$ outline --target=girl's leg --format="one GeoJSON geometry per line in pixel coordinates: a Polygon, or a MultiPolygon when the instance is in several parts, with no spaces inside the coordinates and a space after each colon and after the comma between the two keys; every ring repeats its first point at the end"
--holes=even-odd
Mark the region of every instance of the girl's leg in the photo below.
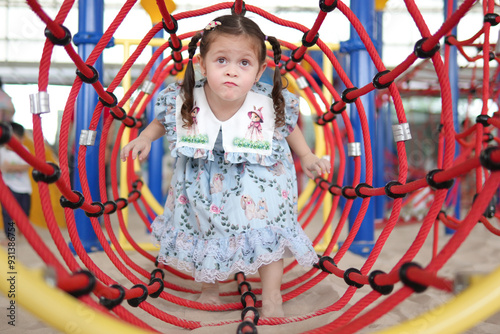
{"type": "Polygon", "coordinates": [[[284,317],[284,312],[282,306],[281,286],[283,273],[283,259],[258,268],[262,284],[262,315],[265,317],[284,317]]]}
{"type": "Polygon", "coordinates": [[[221,302],[219,296],[219,286],[218,282],[214,283],[202,283],[201,294],[197,301],[201,303],[212,304],[221,304],[221,302]]]}

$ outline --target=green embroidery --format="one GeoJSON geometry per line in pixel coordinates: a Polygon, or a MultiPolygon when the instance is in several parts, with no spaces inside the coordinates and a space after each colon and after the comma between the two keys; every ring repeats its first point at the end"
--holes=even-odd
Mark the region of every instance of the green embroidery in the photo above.
{"type": "Polygon", "coordinates": [[[233,145],[237,147],[244,148],[254,149],[259,150],[268,150],[271,148],[271,144],[267,141],[253,141],[243,138],[235,138],[233,141],[233,145]]]}
{"type": "Polygon", "coordinates": [[[205,144],[209,142],[208,135],[204,134],[200,134],[196,136],[182,136],[180,140],[180,142],[192,143],[201,144],[205,144]]]}

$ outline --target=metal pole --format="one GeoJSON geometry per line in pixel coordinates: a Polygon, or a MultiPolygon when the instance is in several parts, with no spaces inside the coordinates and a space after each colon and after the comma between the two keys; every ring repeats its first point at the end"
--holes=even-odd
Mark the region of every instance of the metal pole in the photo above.
{"type": "MultiPolygon", "coordinates": [[[[79,0],[79,31],[74,37],[74,42],[78,47],[78,51],[82,59],[86,60],[103,34],[103,13],[104,9],[103,0],[79,0]]],[[[75,165],[73,177],[74,184],[73,188],[78,191],[82,191],[79,175],[77,157],[80,145],[78,141],[81,131],[88,129],[94,109],[98,102],[98,96],[92,86],[84,83],[77,99],[77,105],[75,119],[75,154],[74,161],[75,165]]],[[[86,162],[86,169],[92,201],[100,201],[99,184],[97,181],[99,173],[98,158],[98,152],[102,129],[102,118],[97,128],[97,133],[95,145],[87,147],[86,162]]],[[[76,209],[75,213],[76,227],[83,246],[87,252],[98,251],[103,250],[92,227],[90,220],[82,209],[76,209]]],[[[99,74],[102,83],[103,64],[101,55],[93,66],[99,74]]]]}
{"type": "MultiPolygon", "coordinates": [[[[354,28],[351,25],[350,34],[350,39],[346,42],[341,43],[341,52],[347,52],[350,56],[350,78],[354,86],[361,86],[372,81],[375,74],[375,69],[366,49],[362,43],[354,28]]],[[[373,248],[374,244],[374,208],[373,201],[371,201],[361,226],[349,250],[357,255],[368,256],[373,248]]],[[[375,18],[374,1],[358,0],[351,0],[350,8],[358,18],[369,35],[373,39],[374,26],[375,18]]],[[[359,117],[355,109],[354,102],[350,106],[350,117],[354,133],[355,141],[361,143],[362,152],[361,161],[361,182],[365,182],[366,170],[364,143],[362,136],[362,131],[359,117]]],[[[367,115],[369,127],[374,134],[375,124],[375,110],[374,91],[364,96],[360,97],[364,106],[367,115]]],[[[352,208],[349,215],[349,229],[351,229],[360,208],[362,200],[358,198],[354,200],[352,208]]],[[[347,184],[352,184],[354,168],[349,167],[354,165],[353,159],[349,158],[347,162],[347,184]]],[[[370,138],[375,138],[371,134],[370,138]]]]}

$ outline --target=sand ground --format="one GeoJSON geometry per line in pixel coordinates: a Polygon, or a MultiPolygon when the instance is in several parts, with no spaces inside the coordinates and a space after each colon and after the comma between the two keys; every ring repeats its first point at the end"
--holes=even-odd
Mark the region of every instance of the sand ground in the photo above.
{"type": "MultiPolygon", "coordinates": [[[[465,242],[438,274],[452,279],[458,272],[488,273],[499,267],[500,239],[478,224],[465,242]]],[[[283,305],[287,317],[303,316],[315,312],[336,302],[346,291],[346,283],[334,275],[330,275],[316,286],[283,305]]],[[[414,294],[393,310],[358,333],[372,333],[413,318],[452,299],[454,295],[433,289],[428,289],[423,294],[414,294]]],[[[373,269],[388,271],[400,258],[414,239],[419,227],[416,223],[397,227],[388,240],[373,269]]],[[[8,324],[7,314],[8,298],[0,294],[0,310],[5,314],[0,317],[0,333],[60,333],[29,313],[21,307],[18,308],[15,328],[8,324]]],[[[348,305],[339,311],[312,318],[304,321],[278,326],[258,326],[259,333],[301,333],[330,323],[370,291],[370,287],[364,287],[358,290],[348,305]]],[[[152,305],[165,312],[187,320],[209,322],[240,319],[241,311],[211,312],[188,309],[168,302],[164,300],[147,298],[152,305]]],[[[43,268],[44,264],[34,252],[23,236],[18,236],[16,242],[17,261],[31,268],[43,268]]],[[[132,313],[162,333],[187,333],[187,330],[164,323],[138,308],[133,308],[123,303],[132,313]]],[[[100,268],[113,279],[127,287],[132,285],[114,266],[103,252],[93,252],[90,256],[100,268]]],[[[500,312],[465,332],[471,334],[500,333],[500,312]]],[[[137,241],[148,243],[150,239],[143,226],[137,223],[136,215],[131,208],[129,228],[137,241]]],[[[338,265],[343,269],[352,267],[359,268],[364,264],[365,258],[348,252],[338,265]]],[[[428,237],[423,248],[415,258],[416,262],[426,266],[432,255],[432,237],[428,237]]],[[[127,251],[130,258],[148,271],[154,270],[154,264],[135,251],[127,251]]],[[[199,289],[200,284],[193,282],[188,282],[166,272],[166,280],[190,288],[199,289]]],[[[305,273],[309,270],[300,266],[285,275],[284,281],[287,282],[305,273]]],[[[47,230],[42,228],[36,229],[52,250],[56,249],[47,230]]],[[[237,323],[217,327],[217,333],[236,333],[237,323]]],[[[192,331],[194,333],[213,333],[215,329],[211,327],[203,327],[192,331]]],[[[194,300],[198,296],[174,291],[168,291],[175,295],[194,300]]],[[[222,286],[222,291],[234,291],[237,283],[228,283],[222,286]]],[[[311,237],[315,237],[319,224],[305,230],[311,237]]],[[[239,296],[223,297],[223,302],[235,302],[239,300],[239,296]]],[[[440,246],[444,245],[450,237],[443,234],[439,242],[440,246]]],[[[47,299],[47,307],[58,307],[47,299]]],[[[66,229],[62,229],[63,235],[69,240],[66,229]]],[[[253,283],[252,287],[259,288],[258,283],[253,283]]],[[[151,250],[152,254],[156,255],[156,250],[151,250]]]]}

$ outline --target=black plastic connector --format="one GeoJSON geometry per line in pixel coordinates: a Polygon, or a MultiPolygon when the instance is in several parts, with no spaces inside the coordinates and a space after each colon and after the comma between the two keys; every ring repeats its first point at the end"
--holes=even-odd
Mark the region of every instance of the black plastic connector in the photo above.
{"type": "Polygon", "coordinates": [[[429,38],[423,38],[416,42],[416,43],[414,47],[414,54],[419,58],[424,59],[431,58],[435,53],[439,51],[440,47],[440,43],[438,42],[432,49],[428,51],[424,51],[422,48],[423,43],[429,38]]]}
{"type": "Polygon", "coordinates": [[[90,218],[91,217],[97,218],[103,215],[104,211],[105,211],[105,207],[104,207],[103,203],[96,201],[91,203],[92,206],[97,206],[101,209],[100,210],[94,213],[89,212],[85,212],[86,216],[90,218]]]}
{"type": "Polygon", "coordinates": [[[330,111],[334,114],[338,115],[342,113],[342,112],[346,110],[346,106],[344,103],[344,105],[341,109],[337,111],[334,109],[335,105],[336,105],[341,102],[339,101],[335,101],[330,107],[330,111]]]}
{"type": "Polygon", "coordinates": [[[112,109],[110,112],[111,116],[115,119],[121,121],[122,121],[127,117],[127,113],[122,107],[118,107],[121,111],[124,114],[121,117],[117,116],[117,115],[112,109]]]}
{"type": "Polygon", "coordinates": [[[0,125],[1,130],[0,141],[0,145],[3,145],[9,142],[12,136],[13,131],[12,127],[9,123],[5,122],[1,122],[0,125]]]}
{"type": "Polygon", "coordinates": [[[175,34],[177,32],[178,28],[178,24],[176,19],[171,15],[171,20],[173,21],[174,27],[171,29],[169,29],[164,19],[162,17],[162,22],[163,28],[167,33],[171,34],[175,34]]]}
{"type": "Polygon", "coordinates": [[[237,328],[237,334],[257,334],[258,332],[256,326],[255,328],[255,324],[249,321],[244,321],[240,323],[237,328]],[[247,327],[250,327],[252,331],[250,332],[247,330],[246,329],[244,333],[243,330],[243,329],[247,327]]]}
{"type": "Polygon", "coordinates": [[[397,185],[402,185],[400,182],[396,181],[390,181],[385,185],[384,190],[387,196],[394,199],[398,198],[402,198],[406,196],[406,194],[396,194],[391,191],[392,186],[397,185]]]}
{"type": "Polygon", "coordinates": [[[322,256],[319,261],[318,265],[321,270],[330,274],[332,274],[333,273],[324,266],[325,262],[327,262],[331,264],[336,267],[338,266],[336,264],[331,257],[327,256],[322,256]]]}
{"type": "Polygon", "coordinates": [[[434,175],[439,172],[444,171],[441,169],[435,169],[431,171],[426,175],[426,181],[428,185],[434,189],[449,189],[453,186],[454,182],[454,179],[452,179],[438,183],[434,180],[434,175]]]}
{"type": "Polygon", "coordinates": [[[357,197],[356,195],[352,196],[347,195],[346,190],[351,189],[355,190],[354,189],[352,186],[343,186],[341,190],[342,196],[346,198],[347,199],[356,199],[357,197]]]}
{"type": "Polygon", "coordinates": [[[246,9],[245,2],[242,2],[242,8],[241,13],[236,13],[235,8],[236,3],[233,3],[232,8],[231,6],[231,11],[232,15],[240,15],[245,16],[247,10],[246,9]]]}
{"type": "Polygon", "coordinates": [[[60,26],[63,30],[65,34],[62,38],[57,38],[49,28],[45,28],[44,33],[46,37],[47,38],[55,45],[64,46],[68,45],[71,42],[72,38],[71,33],[65,26],[61,25],[60,26]]]}
{"type": "Polygon", "coordinates": [[[337,8],[337,0],[334,0],[331,5],[326,5],[326,1],[324,0],[320,0],[319,3],[320,10],[324,12],[328,13],[332,11],[337,8]]]}
{"type": "Polygon", "coordinates": [[[331,184],[333,185],[330,185],[328,191],[329,189],[329,191],[332,195],[336,196],[339,194],[333,190],[334,188],[338,189],[342,194],[342,189],[339,185],[335,184],[331,184]]]}
{"type": "Polygon", "coordinates": [[[46,163],[52,166],[54,170],[52,174],[50,175],[44,174],[41,172],[35,169],[33,169],[32,174],[33,180],[36,182],[43,182],[49,184],[51,184],[55,182],[59,179],[61,175],[61,171],[59,166],[52,162],[48,162],[46,163]]]}
{"type": "Polygon", "coordinates": [[[241,303],[242,303],[244,308],[246,308],[247,307],[246,300],[245,300],[247,296],[250,296],[253,300],[255,306],[257,299],[255,295],[252,291],[247,291],[241,295],[241,303]]]}
{"type": "Polygon", "coordinates": [[[83,275],[87,276],[88,280],[88,282],[87,286],[81,289],[67,292],[71,295],[76,298],[78,298],[82,296],[90,294],[93,290],[95,286],[97,281],[95,277],[90,271],[85,270],[81,270],[74,273],[73,276],[79,275],[83,275]]]}
{"type": "Polygon", "coordinates": [[[482,166],[487,169],[491,171],[496,171],[500,170],[500,162],[496,162],[491,159],[491,154],[495,151],[496,151],[500,150],[500,147],[490,146],[492,147],[488,147],[481,152],[479,159],[482,166]]]}
{"type": "Polygon", "coordinates": [[[105,107],[112,108],[116,106],[117,106],[118,102],[117,97],[111,92],[106,91],[106,92],[113,100],[113,102],[109,103],[104,100],[103,98],[99,97],[99,100],[105,107]]]}
{"type": "Polygon", "coordinates": [[[82,206],[84,202],[84,198],[83,194],[79,191],[75,190],[73,190],[73,194],[74,192],[77,196],[78,194],[79,199],[77,202],[73,202],[69,201],[66,197],[62,196],[60,198],[60,205],[64,208],[76,209],[81,207],[82,206]]]}
{"type": "Polygon", "coordinates": [[[123,123],[124,125],[129,128],[133,128],[136,127],[137,123],[137,121],[135,117],[131,116],[126,116],[126,119],[128,119],[133,123],[129,124],[128,124],[124,122],[123,123]]]}
{"type": "Polygon", "coordinates": [[[137,288],[139,288],[143,290],[143,294],[140,296],[136,298],[128,299],[127,301],[130,306],[134,307],[138,307],[140,303],[141,303],[147,299],[148,295],[148,289],[145,285],[141,284],[137,284],[133,286],[132,289],[137,288]]]}
{"type": "Polygon", "coordinates": [[[125,295],[125,290],[122,286],[115,284],[110,286],[110,288],[113,288],[118,290],[120,294],[119,295],[116,299],[109,299],[103,296],[100,297],[99,302],[99,303],[105,307],[110,310],[117,306],[121,304],[121,303],[124,299],[125,295]]]}
{"type": "Polygon", "coordinates": [[[250,283],[246,281],[242,281],[239,285],[238,283],[238,291],[240,295],[242,292],[242,286],[246,286],[249,292],[250,291],[252,290],[251,287],[250,283]]]}
{"type": "Polygon", "coordinates": [[[93,76],[89,78],[90,77],[86,77],[79,69],[76,70],[76,74],[84,83],[91,84],[96,83],[99,79],[99,74],[97,70],[92,66],[87,64],[87,67],[93,72],[93,76]]]}
{"type": "Polygon", "coordinates": [[[367,195],[363,195],[360,191],[361,188],[372,188],[374,187],[366,183],[359,183],[354,189],[357,196],[361,198],[366,198],[371,196],[367,195]]]}
{"type": "Polygon", "coordinates": [[[350,273],[356,273],[362,275],[360,271],[358,269],[354,268],[350,268],[346,270],[345,271],[343,277],[345,282],[349,285],[354,287],[359,288],[363,287],[364,285],[360,283],[354,281],[349,278],[350,273]]]}
{"type": "Polygon", "coordinates": [[[119,199],[115,199],[117,200],[115,201],[118,206],[121,204],[118,204],[123,202],[124,203],[122,208],[120,209],[123,209],[127,207],[128,205],[128,200],[124,198],[117,198],[119,199]]]}
{"type": "Polygon", "coordinates": [[[488,121],[490,118],[490,116],[486,115],[478,115],[476,118],[476,123],[480,123],[481,124],[485,127],[491,126],[490,125],[488,122],[488,121]]]}
{"type": "Polygon", "coordinates": [[[383,295],[387,295],[391,293],[394,289],[394,285],[377,285],[375,282],[375,278],[376,276],[381,274],[385,274],[385,272],[378,270],[374,270],[369,274],[368,279],[370,286],[376,291],[383,295]]]}
{"type": "Polygon", "coordinates": [[[491,26],[496,26],[498,24],[497,20],[498,14],[494,13],[486,13],[484,17],[484,22],[487,22],[491,24],[491,26]]]}
{"type": "Polygon", "coordinates": [[[393,81],[388,82],[384,84],[382,84],[380,83],[380,79],[382,76],[391,72],[390,70],[386,70],[380,72],[375,75],[372,81],[373,85],[376,89],[383,89],[389,87],[392,83],[393,81]]]}
{"type": "Polygon", "coordinates": [[[307,42],[307,37],[310,32],[310,30],[309,30],[303,34],[302,41],[302,45],[304,45],[306,47],[310,47],[314,46],[319,38],[319,33],[316,34],[311,42],[307,42]]]}
{"type": "Polygon", "coordinates": [[[254,314],[253,324],[258,325],[258,321],[260,317],[258,310],[254,307],[251,306],[244,308],[241,314],[241,319],[243,322],[245,318],[247,313],[251,310],[254,314]]]}
{"type": "Polygon", "coordinates": [[[423,268],[419,265],[413,262],[409,262],[402,265],[399,270],[399,276],[402,283],[408,287],[412,288],[415,292],[419,293],[424,292],[427,288],[428,287],[414,282],[409,279],[407,275],[408,268],[415,267],[421,269],[423,268]]]}
{"type": "Polygon", "coordinates": [[[150,280],[149,286],[153,285],[156,282],[160,284],[160,288],[155,292],[151,293],[150,296],[152,298],[158,298],[163,291],[164,289],[164,284],[163,279],[156,277],[152,278],[150,280]]]}
{"type": "Polygon", "coordinates": [[[106,212],[105,213],[109,215],[110,214],[111,214],[115,213],[118,207],[117,203],[113,201],[110,200],[108,201],[104,203],[103,203],[106,208],[106,205],[112,205],[113,207],[110,211],[106,212]]]}
{"type": "MultiPolygon", "coordinates": [[[[170,36],[168,40],[169,46],[172,50],[173,51],[181,51],[183,47],[182,42],[180,39],[178,39],[179,45],[178,47],[175,47],[173,44],[171,37],[170,36]]],[[[181,56],[181,60],[182,62],[182,58],[181,56]]],[[[174,61],[178,61],[176,60],[174,59],[174,61]]]]}
{"type": "Polygon", "coordinates": [[[352,103],[356,101],[358,97],[356,97],[352,99],[348,99],[347,96],[348,93],[354,91],[358,89],[357,87],[350,87],[352,88],[347,88],[342,92],[341,97],[342,101],[347,104],[348,103],[352,103]]]}

